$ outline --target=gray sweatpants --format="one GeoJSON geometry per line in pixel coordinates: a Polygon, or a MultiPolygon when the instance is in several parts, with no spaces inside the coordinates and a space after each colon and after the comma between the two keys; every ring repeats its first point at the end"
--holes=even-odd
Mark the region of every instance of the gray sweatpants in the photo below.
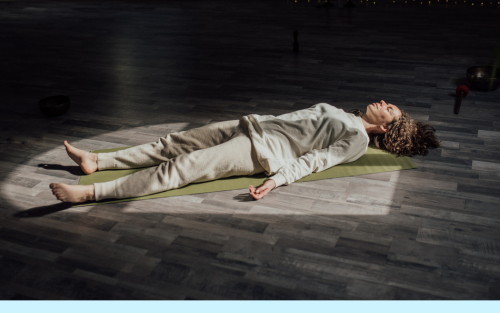
{"type": "Polygon", "coordinates": [[[248,175],[264,172],[264,168],[260,164],[253,150],[247,127],[244,123],[237,120],[209,124],[202,127],[170,134],[161,138],[156,142],[144,144],[127,149],[109,153],[98,153],[98,170],[151,167],[110,182],[94,183],[96,201],[109,198],[119,199],[147,195],[181,187],[193,182],[203,182],[231,176],[248,175]]]}

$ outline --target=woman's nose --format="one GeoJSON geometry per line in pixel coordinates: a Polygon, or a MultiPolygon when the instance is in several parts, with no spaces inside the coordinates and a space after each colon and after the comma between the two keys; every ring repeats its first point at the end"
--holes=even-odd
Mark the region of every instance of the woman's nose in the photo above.
{"type": "Polygon", "coordinates": [[[381,100],[380,103],[384,106],[386,106],[387,105],[384,100],[381,100]]]}

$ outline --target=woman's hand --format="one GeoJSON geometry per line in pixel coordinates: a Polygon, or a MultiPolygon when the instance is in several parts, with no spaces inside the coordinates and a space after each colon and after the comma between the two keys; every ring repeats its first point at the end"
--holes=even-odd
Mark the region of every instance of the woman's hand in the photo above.
{"type": "Polygon", "coordinates": [[[251,184],[249,188],[250,192],[254,199],[258,200],[264,197],[268,193],[276,187],[276,184],[274,180],[271,179],[267,179],[261,186],[256,189],[255,189],[251,184]]]}

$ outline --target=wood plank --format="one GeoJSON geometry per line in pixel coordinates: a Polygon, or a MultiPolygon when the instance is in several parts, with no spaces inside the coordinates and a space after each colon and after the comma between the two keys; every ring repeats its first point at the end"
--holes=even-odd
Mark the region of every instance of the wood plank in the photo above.
{"type": "Polygon", "coordinates": [[[91,237],[101,240],[105,241],[114,242],[119,238],[119,235],[100,230],[93,229],[85,226],[74,225],[68,223],[50,219],[44,218],[35,219],[27,220],[26,223],[32,224],[40,226],[54,228],[58,230],[84,236],[91,237]]]}
{"type": "MultiPolygon", "coordinates": [[[[50,300],[70,300],[73,298],[54,293],[50,293],[43,290],[38,290],[40,289],[33,288],[14,282],[0,281],[0,290],[8,290],[10,294],[13,294],[12,298],[5,300],[14,300],[13,296],[19,296],[19,295],[31,298],[32,299],[36,299],[43,300],[41,299],[50,300]]],[[[23,298],[17,298],[20,300],[24,300],[23,298]]]]}
{"type": "Polygon", "coordinates": [[[443,219],[447,220],[460,222],[481,225],[491,227],[496,227],[500,226],[500,219],[494,219],[490,217],[485,217],[477,216],[470,214],[466,214],[441,210],[431,209],[427,209],[419,207],[407,205],[403,205],[400,210],[400,212],[418,216],[421,216],[438,219],[443,219]]]}
{"type": "Polygon", "coordinates": [[[60,254],[29,247],[25,247],[25,246],[13,243],[8,241],[0,240],[0,250],[12,251],[13,252],[32,257],[42,259],[40,260],[54,261],[60,254]]]}
{"type": "Polygon", "coordinates": [[[408,289],[380,284],[355,279],[351,279],[346,289],[346,294],[351,296],[356,299],[357,298],[376,300],[399,300],[403,299],[408,300],[449,300],[448,298],[420,292],[416,292],[408,289]]]}
{"type": "Polygon", "coordinates": [[[436,245],[419,242],[402,238],[398,238],[391,243],[388,260],[388,261],[395,265],[403,267],[407,267],[419,270],[428,271],[436,271],[440,273],[440,269],[445,267],[452,268],[456,268],[459,254],[458,249],[440,245],[436,245]]]}
{"type": "Polygon", "coordinates": [[[60,255],[65,258],[73,259],[83,261],[101,267],[108,268],[113,270],[131,273],[138,275],[148,275],[154,267],[158,264],[159,260],[154,258],[144,256],[140,256],[133,260],[129,260],[125,261],[121,259],[116,259],[111,255],[102,256],[84,251],[80,251],[80,249],[70,248],[60,255]]]}
{"type": "Polygon", "coordinates": [[[270,235],[260,234],[242,230],[233,229],[221,226],[213,225],[206,225],[205,223],[194,221],[173,217],[167,216],[162,222],[179,226],[189,228],[193,228],[201,230],[209,231],[216,234],[223,235],[230,235],[235,237],[239,237],[269,243],[275,243],[277,239],[276,237],[270,235]]]}
{"type": "Polygon", "coordinates": [[[498,242],[494,240],[477,236],[465,235],[458,232],[447,232],[423,228],[419,230],[417,241],[427,243],[441,245],[449,247],[467,250],[489,254],[498,255],[500,252],[500,246],[498,242]]]}

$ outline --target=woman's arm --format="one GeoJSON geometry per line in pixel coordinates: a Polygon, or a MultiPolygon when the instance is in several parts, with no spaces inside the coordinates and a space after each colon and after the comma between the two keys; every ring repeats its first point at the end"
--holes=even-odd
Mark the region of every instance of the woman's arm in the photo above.
{"type": "Polygon", "coordinates": [[[366,138],[358,134],[354,134],[344,139],[340,140],[329,146],[320,150],[313,150],[305,154],[291,163],[285,165],[274,175],[269,178],[274,180],[277,187],[284,184],[288,185],[314,172],[320,172],[341,163],[347,162],[351,162],[362,156],[366,151],[367,141],[366,143],[366,138]]]}
{"type": "Polygon", "coordinates": [[[347,138],[340,140],[329,146],[320,150],[313,150],[305,154],[293,162],[284,166],[274,175],[267,180],[257,189],[250,185],[250,194],[257,200],[262,198],[270,191],[278,186],[285,184],[290,184],[314,172],[320,172],[338,164],[344,163],[346,161],[350,162],[362,156],[366,150],[366,141],[365,137],[358,134],[353,134],[347,138]]]}

